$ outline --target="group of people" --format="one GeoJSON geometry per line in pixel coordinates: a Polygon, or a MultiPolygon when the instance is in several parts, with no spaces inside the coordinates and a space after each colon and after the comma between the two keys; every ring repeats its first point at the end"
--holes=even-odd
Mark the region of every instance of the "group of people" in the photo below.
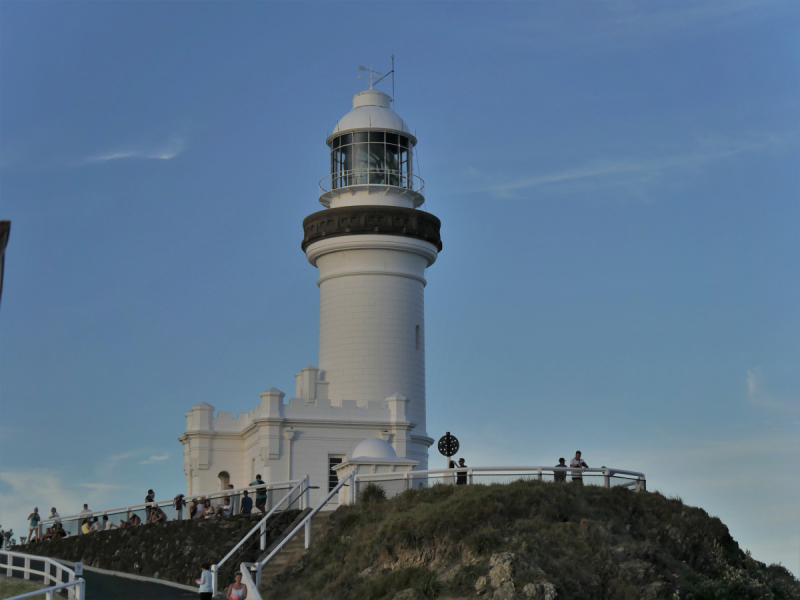
{"type": "MultiPolygon", "coordinates": [[[[201,577],[195,581],[199,586],[200,600],[211,600],[213,593],[213,587],[212,574],[208,563],[201,564],[201,577]]],[[[242,573],[236,573],[234,577],[234,583],[227,588],[225,596],[226,600],[243,600],[247,598],[247,588],[242,582],[242,573]]]]}
{"type": "MultiPolygon", "coordinates": [[[[187,518],[198,519],[237,514],[250,515],[256,509],[265,515],[268,496],[267,485],[259,474],[250,485],[256,487],[254,499],[245,489],[240,495],[234,492],[234,485],[228,485],[228,495],[214,500],[203,498],[195,498],[188,505],[183,494],[178,494],[173,501],[178,520],[183,519],[183,509],[188,506],[187,518]]],[[[89,534],[94,532],[169,521],[165,511],[156,503],[154,490],[149,489],[145,498],[145,517],[144,522],[133,510],[126,514],[126,518],[120,520],[118,525],[111,522],[106,514],[101,517],[94,516],[87,503],[83,505],[83,510],[79,513],[80,533],[89,534]]],[[[40,533],[41,516],[37,506],[29,516],[29,530],[28,543],[44,541],[68,536],[61,522],[61,517],[54,506],[48,519],[53,521],[44,533],[40,533]]]]}
{"type": "Polygon", "coordinates": [[[60,520],[60,516],[55,507],[51,507],[50,519],[54,519],[52,526],[47,528],[44,533],[40,536],[39,525],[41,518],[38,511],[38,507],[35,507],[33,512],[29,516],[29,528],[28,543],[34,543],[48,541],[54,539],[66,537],[67,533],[64,529],[60,520]]]}
{"type": "MultiPolygon", "coordinates": [[[[589,468],[588,464],[583,460],[581,451],[576,451],[575,456],[570,460],[571,476],[572,481],[582,485],[583,481],[581,468],[589,468]]],[[[559,464],[555,467],[563,470],[554,471],[554,482],[565,482],[567,474],[567,466],[564,458],[559,458],[559,464]]]]}
{"type": "MultiPolygon", "coordinates": [[[[581,451],[576,451],[575,455],[570,461],[569,468],[566,464],[565,458],[559,458],[559,464],[554,467],[557,469],[564,469],[554,471],[554,482],[565,482],[567,475],[567,468],[571,469],[571,477],[572,481],[582,485],[583,481],[582,474],[582,468],[589,468],[588,464],[583,460],[581,451]]],[[[467,485],[467,471],[456,471],[456,485],[467,485]]],[[[453,469],[466,468],[467,466],[464,458],[460,458],[457,463],[454,461],[449,461],[449,468],[453,469]]]]}

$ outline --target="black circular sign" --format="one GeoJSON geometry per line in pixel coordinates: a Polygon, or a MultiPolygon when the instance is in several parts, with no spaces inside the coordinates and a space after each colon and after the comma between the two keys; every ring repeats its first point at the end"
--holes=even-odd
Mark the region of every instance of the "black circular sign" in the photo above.
{"type": "Polygon", "coordinates": [[[447,457],[452,457],[459,451],[459,440],[448,432],[446,432],[445,436],[442,436],[438,442],[438,449],[441,454],[447,457]]]}

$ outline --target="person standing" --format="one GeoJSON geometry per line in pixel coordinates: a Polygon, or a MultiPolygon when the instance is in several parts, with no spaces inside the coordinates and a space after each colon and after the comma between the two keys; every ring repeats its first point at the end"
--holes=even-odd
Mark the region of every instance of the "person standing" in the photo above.
{"type": "Polygon", "coordinates": [[[54,520],[54,524],[56,523],[60,523],[60,516],[55,507],[51,507],[51,513],[49,517],[49,519],[50,519],[54,520]]]}
{"type": "MultiPolygon", "coordinates": [[[[467,471],[465,470],[463,471],[458,471],[457,476],[456,485],[467,485],[467,471]]],[[[458,468],[466,468],[467,466],[464,458],[460,458],[458,462],[458,468]]]]}
{"type": "Polygon", "coordinates": [[[239,497],[234,491],[235,487],[231,484],[229,484],[228,487],[229,490],[228,495],[230,499],[231,508],[232,514],[238,514],[239,497]]]}
{"type": "Polygon", "coordinates": [[[212,574],[210,571],[210,566],[207,562],[201,565],[201,578],[194,581],[199,585],[199,594],[200,600],[211,600],[213,592],[212,581],[212,574]]]}
{"type": "Polygon", "coordinates": [[[155,495],[153,490],[149,489],[145,499],[146,508],[145,506],[145,522],[148,523],[150,522],[152,509],[151,505],[154,501],[155,495]]]}
{"type": "Polygon", "coordinates": [[[41,519],[38,511],[38,507],[35,507],[32,513],[28,516],[29,522],[29,530],[28,543],[32,542],[34,539],[34,536],[38,542],[39,534],[39,523],[41,519]]]}
{"type": "Polygon", "coordinates": [[[255,505],[262,513],[262,514],[266,512],[267,493],[267,488],[260,474],[256,474],[256,481],[251,482],[250,486],[264,486],[262,487],[258,487],[256,491],[256,498],[255,505]]]}
{"type": "MultiPolygon", "coordinates": [[[[184,499],[184,495],[179,493],[174,499],[173,503],[177,514],[177,520],[182,520],[182,515],[183,507],[186,506],[186,502],[184,499]]],[[[191,518],[191,513],[188,517],[191,518]]]]}
{"type": "Polygon", "coordinates": [[[246,515],[250,515],[252,512],[253,500],[250,498],[247,490],[244,490],[242,499],[241,504],[241,513],[239,514],[246,515]]]}
{"type": "Polygon", "coordinates": [[[582,473],[581,468],[588,468],[588,464],[581,458],[582,454],[580,451],[576,451],[575,457],[571,459],[570,464],[571,469],[572,467],[572,481],[578,483],[582,485],[582,473]]]}
{"type": "Polygon", "coordinates": [[[564,458],[559,458],[559,464],[554,467],[564,469],[559,471],[554,471],[554,482],[566,482],[566,466],[564,458]]]}

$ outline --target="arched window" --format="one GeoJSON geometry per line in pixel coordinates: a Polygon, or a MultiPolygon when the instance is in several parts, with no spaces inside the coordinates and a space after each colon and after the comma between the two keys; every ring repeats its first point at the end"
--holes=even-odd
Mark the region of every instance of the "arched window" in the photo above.
{"type": "Polygon", "coordinates": [[[224,490],[228,489],[228,485],[230,484],[230,474],[226,471],[221,471],[218,476],[220,483],[220,490],[224,490]]]}

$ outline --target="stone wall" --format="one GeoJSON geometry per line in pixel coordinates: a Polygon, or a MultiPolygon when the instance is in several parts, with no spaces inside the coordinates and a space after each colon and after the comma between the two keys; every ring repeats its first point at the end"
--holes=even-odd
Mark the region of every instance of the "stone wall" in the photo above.
{"type": "MultiPolygon", "coordinates": [[[[85,565],[166,580],[187,585],[195,585],[194,581],[200,576],[200,565],[204,563],[214,564],[225,556],[260,520],[261,516],[238,515],[211,519],[176,521],[100,532],[14,547],[15,551],[71,561],[82,561],[85,565]]],[[[241,562],[253,562],[261,555],[257,541],[237,559],[223,565],[220,577],[220,588],[230,583],[241,562]]],[[[295,520],[301,511],[291,510],[275,515],[267,531],[269,547],[295,520]]],[[[250,544],[258,538],[254,536],[244,544],[250,544]]]]}

